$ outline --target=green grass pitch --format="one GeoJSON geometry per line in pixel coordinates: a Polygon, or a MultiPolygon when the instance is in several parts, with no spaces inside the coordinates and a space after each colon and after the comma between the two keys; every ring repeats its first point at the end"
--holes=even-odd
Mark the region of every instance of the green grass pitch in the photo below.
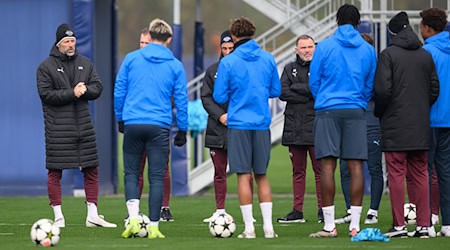
{"type": "MultiPolygon", "coordinates": [[[[280,236],[276,239],[263,239],[262,220],[258,203],[255,196],[253,211],[257,221],[255,225],[257,238],[253,240],[245,240],[237,239],[236,235],[244,229],[236,193],[236,177],[230,175],[228,185],[228,196],[226,202],[227,212],[234,216],[237,226],[237,233],[230,238],[225,239],[215,238],[210,235],[206,223],[202,223],[202,219],[209,216],[214,210],[214,198],[212,190],[207,192],[202,196],[184,197],[171,197],[171,210],[175,218],[175,222],[160,222],[160,228],[167,238],[154,240],[142,239],[122,239],[120,235],[123,229],[123,221],[126,214],[126,209],[123,195],[100,197],[99,204],[99,212],[104,215],[108,220],[118,224],[118,228],[86,228],[84,224],[86,213],[86,208],[83,198],[63,197],[63,210],[66,221],[66,227],[61,229],[61,240],[55,248],[60,249],[240,249],[433,249],[450,249],[450,238],[439,237],[428,239],[393,239],[388,243],[370,242],[352,243],[348,234],[348,225],[337,225],[338,237],[334,239],[311,239],[308,235],[321,229],[322,225],[317,223],[317,206],[314,194],[315,190],[311,168],[308,168],[307,195],[305,199],[304,212],[307,222],[302,224],[279,224],[275,222],[276,218],[284,216],[292,209],[291,182],[291,167],[286,147],[275,147],[272,153],[271,164],[269,168],[269,174],[274,195],[273,200],[273,218],[275,230],[280,236]]],[[[36,249],[30,238],[29,232],[32,224],[40,218],[48,218],[53,219],[53,213],[49,206],[47,197],[0,197],[0,249],[36,249]]],[[[380,228],[384,232],[390,228],[391,220],[389,197],[383,196],[380,209],[379,223],[374,226],[380,228]]],[[[336,209],[336,216],[340,216],[345,212],[343,198],[337,184],[336,209]]],[[[370,196],[364,196],[363,218],[367,211],[370,200],[370,196]]],[[[146,195],[141,202],[141,212],[148,213],[146,195]]],[[[363,229],[367,227],[361,223],[363,229]]],[[[413,226],[408,228],[413,231],[413,226]]]]}

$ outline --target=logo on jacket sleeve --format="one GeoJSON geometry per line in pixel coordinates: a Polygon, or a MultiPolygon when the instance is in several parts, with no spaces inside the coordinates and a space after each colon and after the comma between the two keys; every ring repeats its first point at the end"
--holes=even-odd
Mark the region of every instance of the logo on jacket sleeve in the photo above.
{"type": "Polygon", "coordinates": [[[293,69],[291,74],[293,75],[291,76],[297,77],[297,69],[293,68],[295,69],[293,69]]]}
{"type": "Polygon", "coordinates": [[[61,68],[57,68],[57,71],[60,72],[64,73],[64,70],[62,66],[61,68]]]}

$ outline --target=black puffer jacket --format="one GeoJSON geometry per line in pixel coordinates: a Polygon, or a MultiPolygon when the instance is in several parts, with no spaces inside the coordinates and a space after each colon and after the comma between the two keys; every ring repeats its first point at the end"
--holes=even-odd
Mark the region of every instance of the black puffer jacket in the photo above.
{"type": "Polygon", "coordinates": [[[297,61],[286,65],[281,76],[282,90],[280,97],[280,99],[287,102],[285,113],[285,120],[282,141],[282,145],[288,146],[291,145],[314,145],[313,128],[315,115],[314,106],[314,101],[310,92],[309,85],[309,74],[310,62],[303,62],[297,54],[297,61]]]}
{"type": "Polygon", "coordinates": [[[46,167],[49,169],[59,169],[97,167],[98,161],[95,132],[91,119],[88,100],[93,100],[99,97],[102,91],[101,81],[93,65],[87,57],[77,54],[71,57],[61,54],[54,45],[50,52],[50,56],[40,64],[37,70],[37,82],[38,92],[42,102],[44,115],[45,129],[46,153],[46,167]],[[78,99],[74,95],[74,86],[80,82],[85,82],[87,89],[86,93],[78,99]]]}
{"type": "Polygon", "coordinates": [[[409,26],[408,26],[392,38],[389,46],[380,54],[377,66],[374,85],[375,115],[380,118],[381,130],[381,149],[384,151],[397,151],[428,150],[429,146],[429,132],[430,124],[429,111],[431,106],[436,100],[439,94],[439,83],[434,63],[431,56],[428,52],[421,48],[421,44],[417,36],[409,26]]]}
{"type": "Polygon", "coordinates": [[[212,97],[216,75],[219,64],[219,62],[216,62],[209,67],[206,71],[203,85],[201,91],[201,97],[203,105],[208,114],[208,118],[205,141],[205,146],[209,148],[227,148],[227,127],[222,124],[219,120],[219,117],[227,112],[228,107],[228,103],[222,104],[220,105],[215,102],[212,97]]]}

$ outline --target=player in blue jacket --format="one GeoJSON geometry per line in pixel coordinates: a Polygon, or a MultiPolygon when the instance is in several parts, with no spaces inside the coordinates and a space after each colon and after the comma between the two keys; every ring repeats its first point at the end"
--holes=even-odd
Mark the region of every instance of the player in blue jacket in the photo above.
{"type": "Polygon", "coordinates": [[[172,108],[171,99],[173,98],[177,113],[177,122],[179,130],[174,141],[175,146],[181,146],[186,143],[187,119],[187,106],[188,102],[186,76],[182,63],[178,61],[167,47],[171,43],[172,29],[164,20],[156,19],[149,24],[149,29],[151,37],[151,43],[146,47],[128,54],[124,60],[116,79],[114,94],[114,107],[117,119],[124,122],[124,137],[123,148],[125,196],[130,222],[121,237],[128,238],[140,229],[138,218],[140,198],[138,185],[140,172],[140,162],[142,154],[146,150],[149,164],[148,175],[150,187],[149,198],[149,212],[150,224],[148,238],[153,239],[166,237],[158,230],[158,224],[163,195],[163,178],[169,147],[169,131],[172,121],[172,108]]]}
{"type": "MultiPolygon", "coordinates": [[[[450,237],[450,108],[450,74],[449,70],[450,64],[450,36],[449,32],[445,30],[447,22],[447,15],[445,10],[435,8],[431,8],[422,11],[420,15],[422,18],[420,25],[421,34],[425,41],[423,48],[429,52],[432,56],[435,64],[440,86],[439,96],[436,101],[431,107],[430,112],[430,120],[431,132],[430,149],[428,154],[429,160],[429,166],[430,177],[433,170],[433,163],[437,173],[439,188],[439,200],[442,218],[442,227],[440,233],[443,236],[450,237]]],[[[432,196],[438,194],[432,193],[432,196]]]]}
{"type": "Polygon", "coordinates": [[[222,59],[219,66],[213,94],[213,98],[219,104],[229,102],[227,119],[228,133],[228,151],[230,172],[238,174],[238,191],[240,206],[246,230],[237,237],[250,239],[256,237],[253,223],[252,204],[252,195],[249,181],[252,171],[258,187],[258,195],[263,218],[264,238],[273,238],[278,237],[273,229],[272,218],[272,202],[270,184],[266,173],[270,156],[271,143],[270,132],[271,115],[268,100],[279,96],[281,92],[281,86],[275,61],[271,54],[262,50],[253,38],[256,29],[252,21],[244,17],[232,21],[230,29],[235,45],[233,53],[222,59]]]}
{"type": "Polygon", "coordinates": [[[337,232],[335,227],[334,204],[335,187],[334,176],[337,158],[346,159],[350,175],[351,221],[349,228],[350,236],[355,236],[360,230],[360,220],[364,187],[363,168],[363,161],[367,159],[367,126],[365,116],[365,112],[368,102],[372,96],[373,84],[376,67],[376,57],[374,48],[365,41],[356,29],[360,21],[360,13],[354,5],[345,4],[337,11],[337,19],[338,27],[334,35],[324,40],[317,45],[310,68],[310,89],[315,101],[316,116],[314,129],[316,157],[321,163],[321,186],[324,218],[325,224],[323,230],[310,235],[310,237],[337,237],[337,232]]]}

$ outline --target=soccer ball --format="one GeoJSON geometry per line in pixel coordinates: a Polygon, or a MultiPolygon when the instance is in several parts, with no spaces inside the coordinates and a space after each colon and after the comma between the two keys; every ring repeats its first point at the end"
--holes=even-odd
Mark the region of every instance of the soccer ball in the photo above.
{"type": "Polygon", "coordinates": [[[209,230],[212,235],[216,237],[225,238],[231,237],[235,231],[236,229],[236,225],[232,216],[228,214],[221,214],[211,219],[209,223],[209,230]]]}
{"type": "Polygon", "coordinates": [[[60,238],[60,228],[54,225],[52,220],[48,219],[40,219],[32,225],[30,234],[32,242],[33,242],[37,245],[48,247],[56,245],[59,242],[60,238]]]}
{"type": "MultiPolygon", "coordinates": [[[[150,222],[150,220],[145,214],[139,213],[138,218],[140,225],[140,229],[136,234],[135,232],[134,237],[139,237],[144,238],[148,236],[148,230],[150,222]]],[[[129,218],[127,218],[125,222],[125,228],[128,226],[129,222],[129,218]]]]}
{"type": "Polygon", "coordinates": [[[416,208],[415,204],[411,203],[405,203],[404,206],[404,214],[405,224],[408,225],[415,225],[416,223],[416,208]]]}

